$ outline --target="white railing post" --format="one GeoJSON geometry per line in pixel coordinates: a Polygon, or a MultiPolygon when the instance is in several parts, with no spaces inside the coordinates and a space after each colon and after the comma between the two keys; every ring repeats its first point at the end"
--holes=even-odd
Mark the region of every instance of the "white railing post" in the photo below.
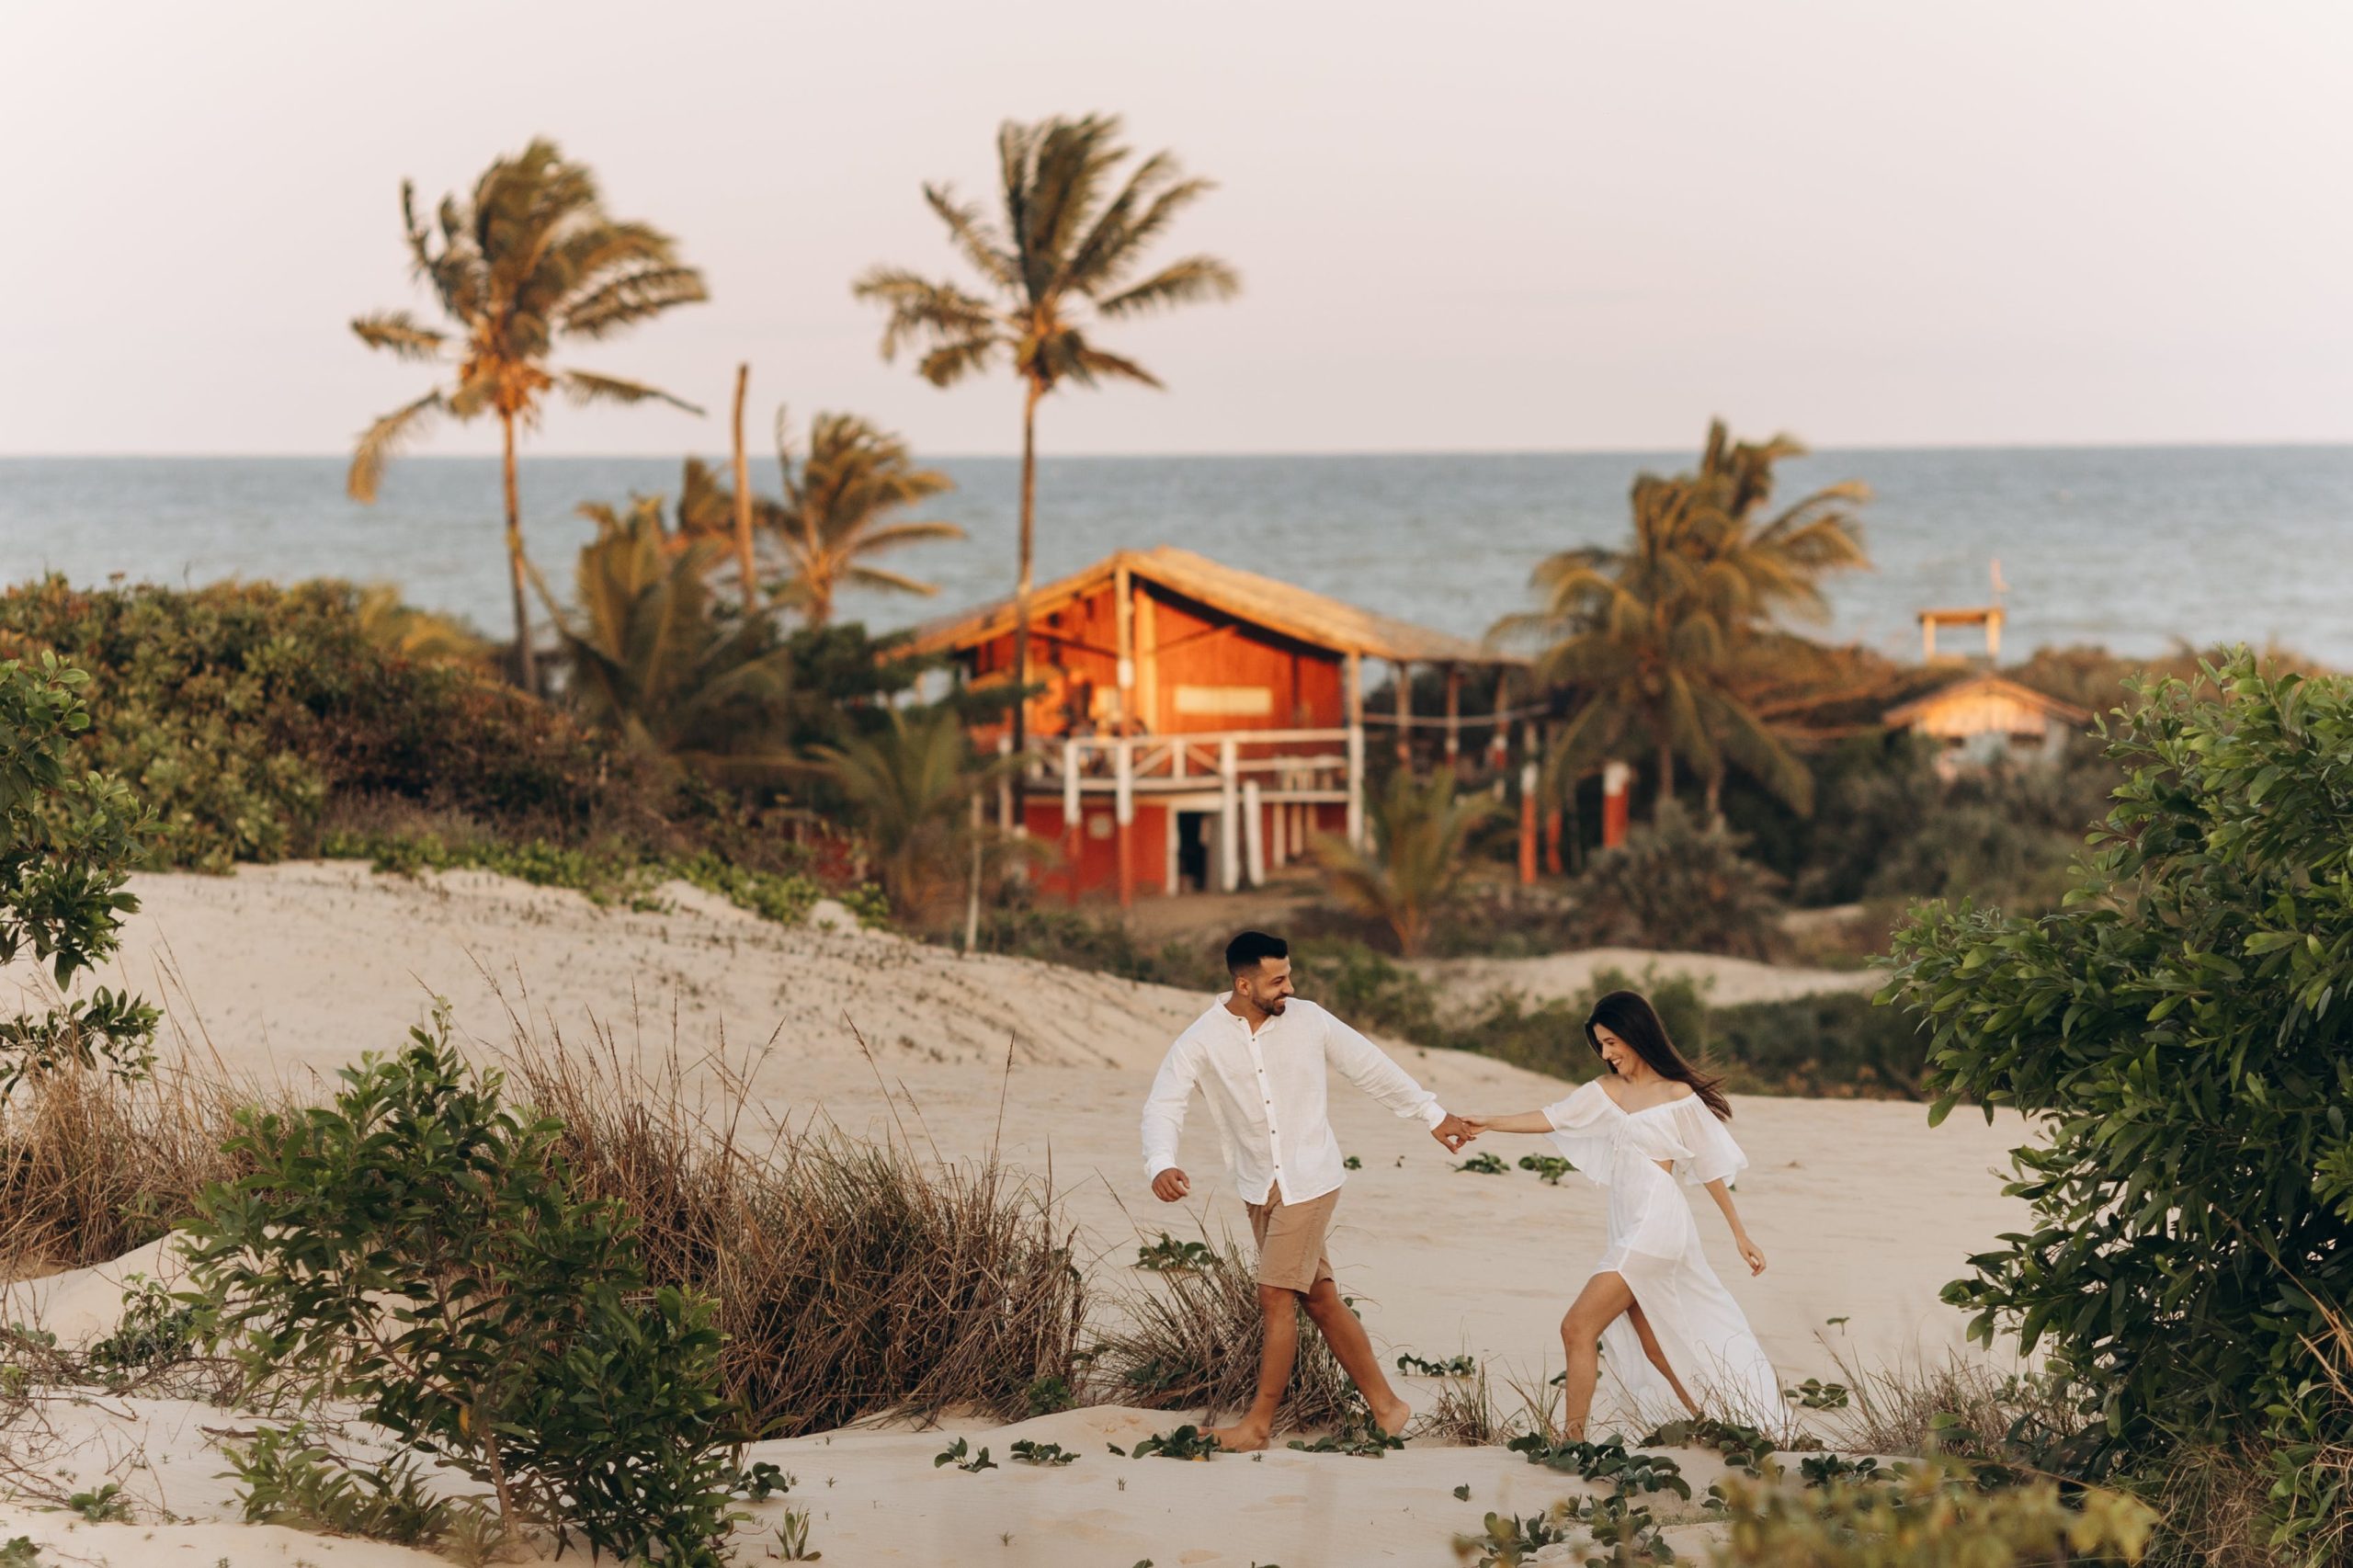
{"type": "Polygon", "coordinates": [[[1132,834],[1134,815],[1133,785],[1133,742],[1124,735],[1115,743],[1115,805],[1118,892],[1121,909],[1129,908],[1132,903],[1134,876],[1132,834]]]}
{"type": "Polygon", "coordinates": [[[1242,791],[1243,834],[1245,873],[1249,886],[1256,888],[1262,886],[1266,879],[1266,858],[1263,839],[1263,817],[1258,782],[1255,778],[1245,782],[1242,791]]]}
{"type": "Polygon", "coordinates": [[[1081,753],[1077,741],[1065,739],[1063,749],[1063,825],[1066,834],[1075,831],[1078,825],[1081,807],[1080,774],[1081,770],[1081,753]]]}
{"type": "Polygon", "coordinates": [[[1220,851],[1222,889],[1229,892],[1238,890],[1241,876],[1241,855],[1238,789],[1237,746],[1232,738],[1226,738],[1220,744],[1221,809],[1220,851]]]}

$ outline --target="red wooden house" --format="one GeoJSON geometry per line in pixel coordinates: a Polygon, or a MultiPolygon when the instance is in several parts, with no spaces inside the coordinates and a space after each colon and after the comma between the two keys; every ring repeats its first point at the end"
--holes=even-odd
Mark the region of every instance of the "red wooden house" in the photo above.
{"type": "MultiPolygon", "coordinates": [[[[1460,750],[1459,684],[1469,671],[1495,672],[1524,662],[1464,639],[1394,619],[1165,545],[1147,551],[1123,551],[1032,593],[1030,684],[1040,689],[1028,705],[1027,831],[1062,843],[1062,861],[1042,874],[1044,886],[1067,892],[1234,889],[1302,855],[1313,834],[1363,835],[1366,659],[1389,660],[1397,669],[1396,733],[1402,756],[1415,722],[1404,710],[1415,665],[1438,665],[1446,672],[1446,717],[1423,721],[1439,730],[1445,757],[1460,750]]],[[[948,655],[975,687],[1013,679],[1015,611],[1010,598],[919,628],[914,650],[948,655]]],[[[1008,745],[1008,723],[975,736],[981,745],[1008,745]]]]}

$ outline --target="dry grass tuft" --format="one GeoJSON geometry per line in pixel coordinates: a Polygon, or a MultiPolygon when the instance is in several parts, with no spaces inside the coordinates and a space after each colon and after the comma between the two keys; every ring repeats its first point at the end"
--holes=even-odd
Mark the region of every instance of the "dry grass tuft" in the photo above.
{"type": "Polygon", "coordinates": [[[968,1166],[919,1158],[911,1148],[858,1143],[829,1129],[795,1130],[772,1122],[722,1062],[625,1055],[608,1031],[585,1051],[518,1028],[509,1059],[519,1099],[566,1125],[563,1149],[586,1195],[618,1200],[636,1218],[638,1241],[653,1284],[689,1286],[711,1297],[726,1343],[721,1376],[766,1436],[794,1436],[883,1415],[976,1407],[1010,1419],[1028,1415],[1031,1386],[1051,1377],[1074,1384],[1086,1290],[1051,1188],[988,1160],[968,1166]]]}
{"type": "Polygon", "coordinates": [[[23,1277],[105,1263],[158,1238],[192,1210],[196,1195],[207,1183],[240,1174],[221,1146],[233,1133],[233,1110],[255,1098],[249,1089],[175,1068],[135,1082],[97,1069],[65,1066],[28,1080],[0,1110],[0,1277],[23,1277]]]}
{"type": "MultiPolygon", "coordinates": [[[[1162,1408],[1204,1410],[1209,1420],[1246,1409],[1256,1392],[1262,1332],[1255,1266],[1231,1242],[1211,1244],[1208,1265],[1155,1276],[1134,1288],[1120,1318],[1095,1345],[1088,1393],[1104,1402],[1162,1408]]],[[[1295,1369],[1277,1422],[1282,1430],[1321,1430],[1339,1427],[1360,1407],[1353,1387],[1323,1337],[1302,1312],[1295,1369]]]]}
{"type": "Polygon", "coordinates": [[[1498,1403],[1483,1363],[1472,1377],[1449,1378],[1442,1383],[1438,1399],[1415,1434],[1466,1446],[1499,1446],[1531,1427],[1537,1417],[1523,1397],[1523,1410],[1507,1416],[1498,1403]]]}

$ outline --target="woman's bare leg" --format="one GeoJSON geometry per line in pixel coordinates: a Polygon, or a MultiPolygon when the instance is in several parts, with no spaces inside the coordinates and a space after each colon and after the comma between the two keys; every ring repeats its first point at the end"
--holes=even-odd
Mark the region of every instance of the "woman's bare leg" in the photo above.
{"type": "Polygon", "coordinates": [[[1605,1327],[1634,1304],[1634,1296],[1623,1278],[1612,1270],[1593,1275],[1563,1319],[1562,1330],[1566,1359],[1563,1431],[1564,1440],[1583,1440],[1597,1381],[1598,1366],[1597,1339],[1605,1327]]]}
{"type": "Polygon", "coordinates": [[[1677,1396],[1690,1415],[1696,1418],[1701,1415],[1699,1407],[1677,1376],[1640,1305],[1637,1301],[1627,1309],[1627,1313],[1639,1337],[1646,1358],[1666,1380],[1677,1396]]]}

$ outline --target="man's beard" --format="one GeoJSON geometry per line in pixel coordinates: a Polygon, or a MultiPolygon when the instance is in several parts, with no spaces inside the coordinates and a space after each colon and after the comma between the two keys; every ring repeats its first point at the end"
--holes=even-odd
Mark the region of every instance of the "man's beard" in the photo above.
{"type": "Polygon", "coordinates": [[[1278,997],[1268,1000],[1257,1002],[1260,1010],[1270,1016],[1281,1016],[1287,1005],[1287,998],[1278,997]]]}

